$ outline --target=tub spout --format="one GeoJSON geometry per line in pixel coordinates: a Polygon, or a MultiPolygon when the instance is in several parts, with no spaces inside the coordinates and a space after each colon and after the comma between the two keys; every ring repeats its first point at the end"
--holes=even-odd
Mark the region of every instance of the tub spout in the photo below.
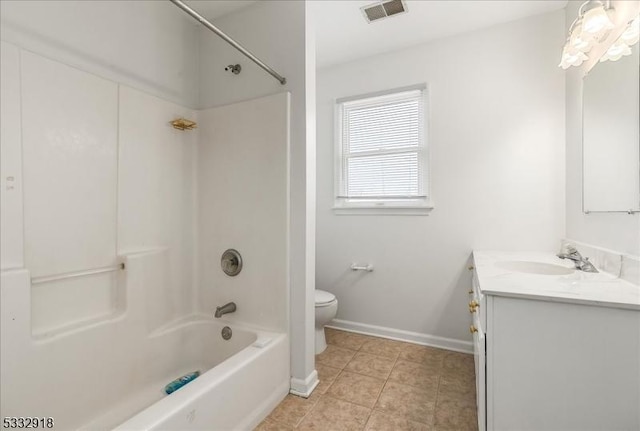
{"type": "Polygon", "coordinates": [[[237,308],[235,303],[233,301],[222,306],[218,306],[216,309],[215,313],[215,317],[218,318],[222,317],[225,314],[231,313],[236,311],[237,308]]]}

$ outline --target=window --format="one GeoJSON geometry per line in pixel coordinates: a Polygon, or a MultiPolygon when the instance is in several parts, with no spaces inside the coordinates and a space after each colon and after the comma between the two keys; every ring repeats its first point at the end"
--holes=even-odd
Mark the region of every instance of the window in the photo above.
{"type": "Polygon", "coordinates": [[[337,100],[337,111],[336,210],[380,209],[384,213],[424,213],[431,208],[428,191],[427,153],[425,136],[426,98],[426,85],[422,85],[380,93],[337,100]]]}

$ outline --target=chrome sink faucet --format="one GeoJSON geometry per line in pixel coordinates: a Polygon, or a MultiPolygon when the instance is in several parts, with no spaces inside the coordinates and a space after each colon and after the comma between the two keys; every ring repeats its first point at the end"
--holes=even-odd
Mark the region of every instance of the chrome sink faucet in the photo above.
{"type": "Polygon", "coordinates": [[[567,245],[566,252],[562,252],[557,255],[560,259],[568,259],[573,261],[576,269],[586,272],[595,273],[599,272],[591,262],[590,262],[588,257],[583,257],[577,249],[571,245],[567,245]]]}
{"type": "Polygon", "coordinates": [[[225,314],[231,313],[236,311],[237,308],[235,303],[233,301],[222,306],[218,306],[216,309],[215,313],[215,317],[218,318],[222,317],[225,314]]]}

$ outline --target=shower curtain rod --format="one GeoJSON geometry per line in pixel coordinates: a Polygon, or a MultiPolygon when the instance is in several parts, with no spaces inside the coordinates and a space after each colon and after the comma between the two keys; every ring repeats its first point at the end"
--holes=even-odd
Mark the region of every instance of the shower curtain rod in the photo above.
{"type": "Polygon", "coordinates": [[[279,81],[282,85],[286,85],[286,78],[279,74],[238,43],[215,26],[196,11],[180,0],[169,0],[186,13],[198,21],[204,26],[220,37],[247,57],[279,81]]]}

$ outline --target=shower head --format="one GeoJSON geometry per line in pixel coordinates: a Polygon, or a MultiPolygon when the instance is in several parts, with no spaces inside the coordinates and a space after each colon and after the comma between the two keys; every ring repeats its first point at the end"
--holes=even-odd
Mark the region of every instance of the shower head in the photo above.
{"type": "Polygon", "coordinates": [[[242,69],[240,64],[237,64],[233,65],[227,65],[229,66],[225,67],[225,71],[230,71],[234,74],[238,75],[241,71],[241,69],[242,69]]]}

